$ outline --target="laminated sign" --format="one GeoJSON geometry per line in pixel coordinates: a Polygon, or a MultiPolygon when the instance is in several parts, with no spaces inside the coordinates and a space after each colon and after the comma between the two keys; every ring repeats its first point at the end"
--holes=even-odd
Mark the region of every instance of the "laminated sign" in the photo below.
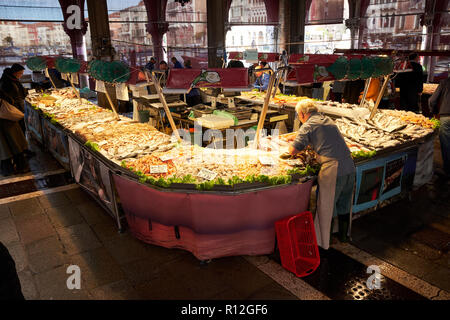
{"type": "Polygon", "coordinates": [[[71,79],[73,84],[79,84],[78,78],[78,74],[74,73],[70,74],[71,79]]]}
{"type": "Polygon", "coordinates": [[[197,175],[199,177],[210,181],[214,179],[217,175],[217,173],[213,171],[203,168],[202,168],[197,175]]]}
{"type": "Polygon", "coordinates": [[[106,90],[104,82],[99,80],[96,80],[96,84],[95,91],[99,92],[106,93],[106,90]]]}
{"type": "Polygon", "coordinates": [[[150,173],[152,174],[156,174],[167,173],[168,171],[167,165],[151,165],[150,168],[150,173]]]}
{"type": "Polygon", "coordinates": [[[115,85],[116,97],[118,100],[127,101],[129,100],[128,89],[127,85],[124,83],[119,83],[115,85]]]}

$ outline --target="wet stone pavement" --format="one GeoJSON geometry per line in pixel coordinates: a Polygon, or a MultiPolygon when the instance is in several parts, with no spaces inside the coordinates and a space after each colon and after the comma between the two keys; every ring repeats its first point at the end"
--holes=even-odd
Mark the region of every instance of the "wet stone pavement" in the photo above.
{"type": "Polygon", "coordinates": [[[449,188],[436,176],[432,182],[414,193],[412,200],[406,198],[356,220],[353,225],[352,244],[339,244],[336,239],[330,251],[321,250],[321,265],[317,271],[308,277],[300,279],[282,268],[277,254],[252,257],[231,257],[216,259],[203,265],[189,252],[150,245],[136,239],[127,231],[119,233],[113,219],[86,193],[72,182],[71,178],[52,157],[34,144],[32,149],[38,153],[30,162],[33,177],[19,176],[21,181],[0,179],[0,240],[9,250],[15,261],[25,299],[274,299],[311,299],[362,300],[366,299],[395,300],[450,299],[448,247],[449,224],[449,188]],[[383,267],[382,289],[371,291],[366,288],[367,268],[374,261],[383,267]],[[81,272],[81,290],[69,290],[66,286],[68,265],[79,265],[81,272]],[[26,197],[28,193],[37,190],[47,190],[49,194],[26,197]],[[53,188],[62,186],[70,187],[65,191],[52,192],[53,188]],[[11,200],[20,190],[24,193],[19,200],[11,200]]]}

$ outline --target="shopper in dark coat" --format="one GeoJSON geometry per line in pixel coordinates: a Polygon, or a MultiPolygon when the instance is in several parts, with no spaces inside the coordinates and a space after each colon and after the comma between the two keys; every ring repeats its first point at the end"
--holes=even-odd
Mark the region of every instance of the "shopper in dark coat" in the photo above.
{"type": "Polygon", "coordinates": [[[0,300],[25,300],[22,292],[21,287],[20,281],[16,270],[15,263],[8,250],[0,241],[0,300]]]}
{"type": "MultiPolygon", "coordinates": [[[[5,176],[11,175],[15,173],[24,173],[29,171],[29,167],[25,158],[25,154],[24,153],[28,146],[26,139],[23,132],[20,127],[20,123],[4,119],[0,119],[0,173],[5,176]]],[[[12,104],[13,99],[0,90],[0,103],[4,101],[12,104]]]]}
{"type": "Polygon", "coordinates": [[[429,105],[432,112],[434,116],[440,118],[441,125],[439,131],[439,135],[444,168],[447,178],[450,178],[450,78],[442,80],[434,93],[429,100],[429,105]]]}
{"type": "Polygon", "coordinates": [[[419,112],[419,103],[420,99],[419,95],[423,90],[423,71],[422,67],[418,62],[418,55],[415,53],[409,56],[409,61],[411,65],[412,72],[399,73],[395,79],[395,84],[400,90],[400,109],[415,112],[419,112]]]}
{"type": "Polygon", "coordinates": [[[0,80],[0,89],[13,99],[13,105],[23,112],[24,112],[24,100],[27,94],[27,90],[23,86],[20,81],[20,79],[23,75],[24,71],[24,67],[19,64],[14,64],[9,68],[5,69],[2,76],[0,80]]]}

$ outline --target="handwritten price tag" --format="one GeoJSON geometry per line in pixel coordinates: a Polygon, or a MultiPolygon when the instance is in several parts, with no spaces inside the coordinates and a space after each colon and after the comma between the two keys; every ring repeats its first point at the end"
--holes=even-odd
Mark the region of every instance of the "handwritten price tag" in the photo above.
{"type": "Polygon", "coordinates": [[[259,160],[262,165],[269,165],[271,166],[276,164],[274,159],[268,156],[261,156],[260,155],[259,160]]]}
{"type": "Polygon", "coordinates": [[[203,168],[202,168],[197,175],[199,177],[210,181],[214,179],[217,175],[217,173],[207,169],[203,168]]]}
{"type": "Polygon", "coordinates": [[[166,161],[174,159],[176,157],[172,154],[166,154],[164,155],[163,155],[159,157],[161,161],[165,162],[166,161]]]}
{"type": "Polygon", "coordinates": [[[167,173],[168,171],[167,165],[154,165],[150,166],[150,173],[152,174],[156,174],[167,173]]]}

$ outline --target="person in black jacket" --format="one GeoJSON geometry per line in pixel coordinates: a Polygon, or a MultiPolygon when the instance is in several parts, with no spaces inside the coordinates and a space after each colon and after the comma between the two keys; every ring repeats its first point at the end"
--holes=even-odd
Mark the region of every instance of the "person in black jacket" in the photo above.
{"type": "Polygon", "coordinates": [[[429,99],[429,105],[433,115],[436,117],[439,117],[441,124],[439,130],[439,135],[444,168],[445,173],[448,179],[450,176],[450,78],[441,81],[438,87],[434,93],[429,99]]]}
{"type": "Polygon", "coordinates": [[[13,100],[13,105],[23,112],[24,112],[24,100],[27,94],[27,90],[23,86],[20,81],[20,79],[23,75],[24,71],[24,67],[19,64],[14,64],[9,68],[5,69],[0,80],[0,89],[10,96],[13,100]]]}
{"type": "MultiPolygon", "coordinates": [[[[7,95],[10,100],[9,102],[17,108],[24,113],[24,100],[28,93],[26,88],[24,88],[19,79],[23,76],[25,68],[22,65],[14,63],[10,68],[6,68],[3,72],[2,76],[0,79],[0,89],[3,93],[7,95]]],[[[23,119],[18,122],[24,134],[26,130],[24,119],[23,119]]],[[[27,157],[31,157],[36,154],[27,148],[24,152],[27,157]]]]}
{"type": "Polygon", "coordinates": [[[15,263],[8,250],[0,241],[0,300],[25,300],[22,292],[21,287],[20,281],[16,270],[15,263]]]}
{"type": "Polygon", "coordinates": [[[412,72],[399,73],[395,79],[395,84],[400,90],[400,109],[415,112],[419,112],[419,103],[420,99],[419,95],[423,90],[423,71],[422,67],[418,62],[419,57],[415,52],[409,56],[409,61],[413,70],[412,72]]]}
{"type": "MultiPolygon", "coordinates": [[[[25,157],[25,150],[27,150],[28,145],[23,132],[20,127],[19,123],[17,122],[4,119],[0,119],[0,175],[7,176],[17,173],[25,173],[31,171],[25,157]]],[[[13,99],[1,90],[0,91],[0,103],[8,103],[13,104],[13,99]]]]}

